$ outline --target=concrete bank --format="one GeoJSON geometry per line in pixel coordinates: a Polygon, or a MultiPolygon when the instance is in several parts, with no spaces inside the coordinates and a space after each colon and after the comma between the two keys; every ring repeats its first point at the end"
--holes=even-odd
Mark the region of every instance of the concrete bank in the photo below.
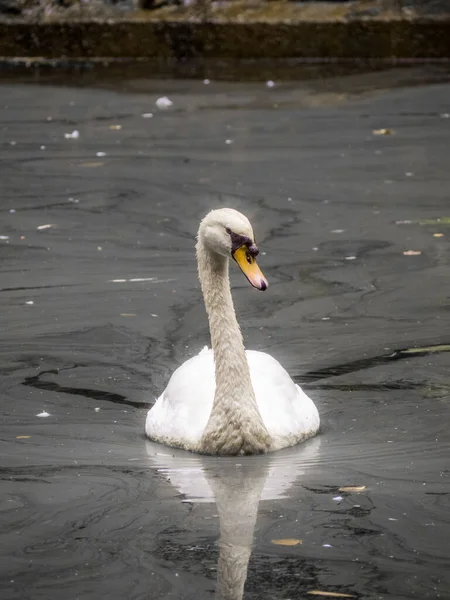
{"type": "Polygon", "coordinates": [[[0,57],[83,58],[103,57],[114,58],[141,58],[186,60],[199,58],[239,60],[243,59],[330,58],[355,59],[444,59],[450,57],[450,18],[440,19],[416,19],[328,21],[290,22],[240,22],[236,20],[199,22],[177,20],[169,21],[131,19],[126,21],[88,21],[39,23],[14,21],[0,23],[0,57]]]}

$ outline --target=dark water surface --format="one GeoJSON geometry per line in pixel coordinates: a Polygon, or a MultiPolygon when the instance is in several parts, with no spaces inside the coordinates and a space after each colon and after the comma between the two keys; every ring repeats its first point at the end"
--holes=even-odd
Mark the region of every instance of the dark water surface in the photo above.
{"type": "Polygon", "coordinates": [[[8,600],[205,599],[217,596],[229,599],[244,599],[293,600],[321,597],[310,592],[328,592],[369,599],[450,598],[449,271],[450,207],[450,83],[391,88],[392,72],[368,86],[356,76],[313,83],[276,85],[141,80],[84,87],[77,81],[4,81],[0,86],[0,266],[0,352],[1,356],[0,503],[1,597],[8,600]],[[197,278],[193,247],[198,221],[211,207],[235,206],[251,219],[262,254],[259,262],[271,285],[265,294],[256,293],[233,268],[234,299],[248,348],[271,352],[316,401],[324,424],[320,436],[304,444],[269,456],[232,459],[202,458],[151,444],[142,436],[146,412],[176,367],[210,340],[197,278]],[[167,94],[174,103],[170,110],[157,110],[154,100],[167,94]],[[285,539],[302,540],[294,546],[272,542],[285,539]],[[381,127],[393,130],[393,135],[373,135],[381,127]],[[64,138],[77,129],[79,139],[64,138]]]}

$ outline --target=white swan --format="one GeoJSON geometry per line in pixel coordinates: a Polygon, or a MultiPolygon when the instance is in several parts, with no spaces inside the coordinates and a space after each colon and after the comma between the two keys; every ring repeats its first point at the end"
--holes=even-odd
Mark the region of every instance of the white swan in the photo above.
{"type": "Polygon", "coordinates": [[[258,252],[250,223],[244,215],[232,209],[217,209],[207,214],[200,224],[196,248],[199,275],[210,327],[212,350],[205,349],[179,367],[173,374],[166,389],[148,413],[145,426],[146,435],[153,440],[167,445],[205,454],[231,455],[264,453],[291,446],[316,434],[320,424],[318,412],[313,402],[293,381],[281,365],[269,354],[253,351],[245,351],[232,300],[228,272],[230,256],[234,259],[253,286],[262,291],[267,289],[267,282],[255,261],[258,252]]]}

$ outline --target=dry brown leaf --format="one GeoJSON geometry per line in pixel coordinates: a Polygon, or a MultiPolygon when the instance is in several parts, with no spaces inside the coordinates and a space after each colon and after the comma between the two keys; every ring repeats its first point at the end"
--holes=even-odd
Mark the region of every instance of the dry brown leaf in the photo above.
{"type": "Polygon", "coordinates": [[[28,439],[32,436],[25,435],[21,435],[23,436],[16,436],[16,439],[28,439]]]}
{"type": "Polygon", "coordinates": [[[434,232],[433,237],[444,237],[444,234],[442,233],[435,233],[434,232]]]}
{"type": "Polygon", "coordinates": [[[403,255],[408,256],[422,255],[421,254],[422,252],[420,251],[412,250],[408,250],[403,252],[403,255]]]}
{"type": "Polygon", "coordinates": [[[288,538],[284,539],[279,539],[271,540],[272,543],[277,545],[288,546],[295,546],[301,544],[302,544],[302,540],[297,539],[293,538],[288,538]]]}
{"type": "Polygon", "coordinates": [[[354,598],[355,596],[350,594],[335,592],[331,592],[316,590],[306,592],[310,595],[322,596],[326,597],[347,598],[354,598]]]}
{"type": "Polygon", "coordinates": [[[382,128],[380,129],[376,129],[371,132],[375,135],[391,135],[393,132],[393,130],[386,128],[382,128]]]}
{"type": "Polygon", "coordinates": [[[120,313],[120,316],[127,317],[134,317],[137,315],[134,313],[120,313]]]}
{"type": "Polygon", "coordinates": [[[81,163],[77,166],[83,167],[92,168],[103,166],[105,164],[102,162],[87,162],[83,163],[81,163]]]}
{"type": "Polygon", "coordinates": [[[343,486],[339,488],[339,492],[361,492],[365,490],[366,488],[366,486],[343,486]]]}

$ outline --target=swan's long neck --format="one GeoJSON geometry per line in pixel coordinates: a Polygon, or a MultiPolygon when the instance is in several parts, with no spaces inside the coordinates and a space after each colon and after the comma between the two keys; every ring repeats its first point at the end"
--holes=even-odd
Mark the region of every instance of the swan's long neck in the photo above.
{"type": "Polygon", "coordinates": [[[212,411],[199,448],[203,452],[213,454],[253,454],[267,451],[270,446],[270,437],[259,413],[252,385],[241,332],[237,322],[231,295],[228,271],[229,263],[228,259],[208,250],[200,238],[197,244],[197,257],[200,280],[210,327],[211,341],[214,354],[216,387],[212,411]]]}

